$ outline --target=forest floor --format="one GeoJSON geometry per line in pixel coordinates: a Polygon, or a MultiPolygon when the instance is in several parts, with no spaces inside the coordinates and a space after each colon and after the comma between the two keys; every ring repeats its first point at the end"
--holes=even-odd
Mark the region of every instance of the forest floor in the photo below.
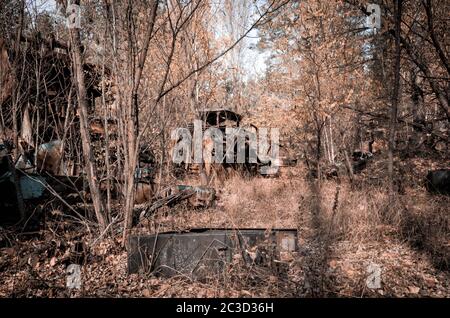
{"type": "Polygon", "coordinates": [[[121,246],[121,233],[98,240],[82,226],[69,221],[58,211],[48,212],[44,227],[37,232],[19,234],[9,229],[2,229],[0,240],[0,297],[308,297],[450,297],[450,245],[449,198],[429,195],[421,187],[408,187],[395,203],[387,203],[386,191],[381,187],[360,185],[351,187],[348,181],[327,180],[320,184],[303,179],[304,171],[298,167],[282,171],[280,178],[231,178],[222,183],[215,207],[205,210],[193,210],[183,206],[155,217],[139,230],[151,232],[156,223],[160,230],[185,230],[189,228],[297,228],[299,250],[289,262],[289,266],[284,276],[270,271],[259,274],[237,265],[228,267],[222,277],[213,277],[203,281],[195,281],[183,276],[164,278],[139,274],[127,275],[127,253],[121,246]],[[82,290],[69,291],[66,287],[66,267],[72,261],[75,250],[82,259],[82,290]],[[370,289],[367,280],[374,265],[380,269],[381,287],[370,289]]]}

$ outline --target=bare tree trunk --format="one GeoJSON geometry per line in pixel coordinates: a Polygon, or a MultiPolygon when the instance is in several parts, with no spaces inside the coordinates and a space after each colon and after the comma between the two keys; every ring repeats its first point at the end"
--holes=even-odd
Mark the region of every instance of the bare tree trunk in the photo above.
{"type": "MultiPolygon", "coordinates": [[[[125,111],[126,120],[125,121],[126,129],[124,138],[126,138],[125,154],[127,158],[124,171],[125,177],[125,215],[124,219],[123,246],[125,246],[127,237],[132,226],[134,199],[135,171],[137,163],[137,158],[139,149],[138,140],[139,131],[138,114],[138,93],[142,74],[148,52],[150,41],[152,37],[154,25],[156,19],[159,0],[153,0],[151,5],[150,14],[150,18],[144,40],[142,51],[139,57],[138,65],[136,70],[130,69],[131,74],[135,73],[134,79],[131,90],[131,97],[129,106],[125,111]],[[133,119],[133,108],[135,113],[133,119]]],[[[133,52],[129,52],[131,59],[134,59],[133,52]]],[[[130,67],[134,67],[134,63],[130,63],[130,67]]]]}
{"type": "Polygon", "coordinates": [[[393,198],[394,188],[394,162],[393,155],[395,147],[395,141],[396,127],[398,108],[399,99],[400,77],[401,48],[400,45],[401,28],[402,0],[395,0],[395,8],[394,12],[395,16],[395,60],[394,81],[394,85],[392,97],[392,101],[390,119],[389,147],[388,152],[388,166],[389,188],[390,197],[393,198]]]}
{"type": "Polygon", "coordinates": [[[159,173],[158,178],[159,182],[157,190],[157,193],[160,193],[162,184],[164,166],[165,158],[166,145],[165,136],[165,115],[166,101],[166,97],[164,97],[162,101],[162,111],[160,123],[160,127],[161,131],[160,138],[161,153],[160,162],[159,173]]]}
{"type": "MultiPolygon", "coordinates": [[[[22,81],[22,76],[21,80],[16,83],[16,91],[12,100],[12,108],[13,130],[13,140],[15,147],[13,150],[14,160],[18,160],[18,151],[19,147],[18,142],[18,137],[19,135],[17,122],[18,118],[18,110],[19,104],[20,88],[22,81]]],[[[22,0],[20,6],[20,11],[19,22],[16,31],[16,37],[14,45],[14,52],[15,54],[14,61],[13,65],[16,71],[12,74],[17,74],[18,64],[20,53],[20,38],[21,38],[24,21],[24,10],[25,2],[26,1],[22,0]]]]}
{"type": "Polygon", "coordinates": [[[77,88],[78,106],[80,121],[80,131],[83,153],[83,157],[90,191],[95,213],[99,226],[100,232],[102,232],[106,229],[108,222],[107,217],[104,212],[101,196],[99,189],[97,177],[97,170],[95,164],[91,146],[91,141],[88,126],[88,104],[86,94],[86,90],[81,53],[81,43],[79,30],[75,28],[70,28],[70,36],[72,56],[73,66],[73,77],[77,88]]]}
{"type": "Polygon", "coordinates": [[[332,123],[332,119],[330,115],[329,120],[329,131],[330,139],[331,157],[331,163],[334,164],[335,164],[335,158],[334,143],[333,136],[332,123]]]}
{"type": "Polygon", "coordinates": [[[347,149],[344,149],[345,164],[347,169],[349,178],[350,180],[351,185],[353,186],[354,176],[353,170],[351,162],[349,158],[347,149]]]}
{"type": "Polygon", "coordinates": [[[419,139],[418,128],[413,125],[416,123],[423,123],[421,116],[419,115],[419,111],[422,107],[423,101],[423,92],[417,82],[417,71],[413,65],[410,76],[411,84],[411,102],[412,110],[411,108],[412,118],[413,122],[411,135],[408,140],[408,151],[415,151],[419,144],[419,139]]]}
{"type": "MultiPolygon", "coordinates": [[[[109,114],[106,103],[105,96],[106,93],[104,80],[102,80],[101,88],[102,92],[102,105],[104,112],[104,121],[105,143],[105,155],[106,177],[106,190],[107,188],[106,206],[107,216],[110,217],[111,215],[111,180],[110,157],[110,152],[109,125],[108,120],[109,114]]],[[[103,58],[102,65],[102,79],[105,75],[105,62],[103,58]]]]}
{"type": "Polygon", "coordinates": [[[158,3],[159,5],[159,0],[152,0],[151,7],[149,24],[148,25],[144,41],[145,41],[143,45],[143,49],[139,58],[135,81],[133,89],[133,99],[135,115],[136,127],[136,134],[140,133],[139,132],[139,111],[138,96],[138,92],[142,75],[142,73],[148,53],[149,44],[152,37],[155,22],[157,13],[158,3]]]}
{"type": "MultiPolygon", "coordinates": [[[[22,221],[24,220],[26,216],[22,193],[20,186],[20,180],[15,168],[14,164],[14,160],[17,160],[19,155],[18,151],[19,147],[19,138],[18,126],[17,121],[19,112],[18,112],[21,87],[22,82],[24,73],[22,69],[22,74],[19,81],[15,84],[16,91],[12,100],[12,109],[13,131],[13,139],[15,147],[13,150],[13,159],[9,163],[9,168],[14,180],[14,183],[19,213],[22,221]]],[[[20,40],[24,23],[24,17],[25,1],[22,0],[20,6],[20,13],[19,22],[18,26],[16,30],[16,36],[14,48],[15,53],[14,70],[14,77],[18,72],[18,64],[20,53],[20,40]]]]}
{"type": "Polygon", "coordinates": [[[324,135],[325,140],[323,144],[324,146],[324,153],[326,154],[327,158],[329,164],[331,164],[331,152],[329,140],[328,132],[326,127],[325,126],[324,135]]]}

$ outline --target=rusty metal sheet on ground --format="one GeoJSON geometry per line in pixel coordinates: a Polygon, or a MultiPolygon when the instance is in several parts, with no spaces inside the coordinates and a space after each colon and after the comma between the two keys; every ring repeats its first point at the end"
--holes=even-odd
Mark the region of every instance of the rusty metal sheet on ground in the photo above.
{"type": "Polygon", "coordinates": [[[20,182],[20,187],[22,194],[24,200],[31,199],[41,198],[43,195],[46,188],[47,183],[44,177],[36,175],[22,175],[19,180],[20,182]]]}
{"type": "Polygon", "coordinates": [[[240,254],[252,261],[251,255],[257,255],[258,250],[272,250],[278,253],[283,252],[294,252],[297,248],[297,230],[291,229],[198,229],[183,233],[169,232],[151,235],[136,235],[130,236],[128,244],[128,270],[130,274],[142,272],[154,272],[165,276],[184,275],[195,278],[203,277],[208,274],[219,274],[225,264],[231,262],[234,254],[240,254]]]}

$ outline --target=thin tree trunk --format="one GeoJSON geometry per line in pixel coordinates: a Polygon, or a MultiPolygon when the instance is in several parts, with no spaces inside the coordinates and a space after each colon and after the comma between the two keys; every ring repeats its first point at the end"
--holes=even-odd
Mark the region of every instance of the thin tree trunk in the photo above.
{"type": "MultiPolygon", "coordinates": [[[[108,120],[109,114],[106,103],[105,96],[106,92],[105,87],[104,80],[102,80],[101,88],[102,92],[102,106],[104,110],[104,121],[105,143],[105,155],[106,177],[106,187],[107,191],[106,204],[106,214],[108,218],[111,216],[111,180],[110,157],[110,151],[109,153],[110,148],[109,129],[108,120]]],[[[102,79],[105,75],[105,62],[103,58],[102,65],[102,79]]]]}
{"type": "Polygon", "coordinates": [[[139,113],[138,92],[139,88],[143,70],[148,53],[149,44],[152,37],[155,22],[157,13],[158,3],[159,5],[159,0],[153,0],[151,5],[150,18],[143,46],[143,49],[139,58],[135,81],[133,89],[133,99],[135,115],[136,127],[136,134],[140,133],[139,132],[139,113]]]}
{"type": "MultiPolygon", "coordinates": [[[[18,110],[19,104],[20,88],[22,81],[23,76],[16,84],[16,91],[13,99],[12,108],[13,130],[13,139],[15,147],[13,150],[14,160],[18,160],[18,137],[19,135],[17,122],[18,118],[18,110]]],[[[14,45],[14,54],[15,54],[13,66],[15,68],[15,72],[12,73],[17,75],[17,68],[19,60],[20,52],[20,41],[22,33],[24,21],[24,10],[25,2],[26,1],[22,0],[20,4],[20,11],[19,22],[16,31],[16,37],[14,45]]]]}
{"type": "MultiPolygon", "coordinates": [[[[135,189],[135,169],[136,169],[139,146],[137,142],[139,134],[138,111],[138,93],[142,74],[146,59],[151,38],[152,38],[153,30],[156,19],[159,0],[153,0],[151,6],[149,23],[147,29],[141,54],[139,57],[138,65],[136,69],[130,69],[131,74],[135,73],[134,80],[131,89],[131,96],[129,109],[126,110],[126,118],[125,122],[126,128],[125,136],[126,140],[126,152],[127,160],[124,171],[125,177],[125,207],[124,228],[122,245],[125,246],[127,238],[132,225],[135,189]],[[135,115],[133,119],[133,108],[135,115]]],[[[134,68],[134,63],[131,63],[132,67],[134,68]]],[[[129,57],[134,59],[133,55],[129,57]]],[[[132,55],[132,52],[128,53],[132,55]]]]}
{"type": "Polygon", "coordinates": [[[79,30],[75,28],[70,28],[70,37],[72,54],[73,70],[73,77],[77,88],[78,106],[80,122],[80,133],[82,145],[84,162],[91,196],[95,213],[99,226],[100,232],[103,232],[107,228],[108,221],[105,215],[98,185],[97,174],[97,170],[95,164],[91,146],[91,141],[88,126],[88,106],[82,60],[81,55],[81,43],[79,30]]]}
{"type": "Polygon", "coordinates": [[[395,140],[396,128],[398,109],[399,98],[400,80],[400,67],[401,49],[400,44],[401,28],[402,0],[395,0],[395,11],[394,9],[395,17],[395,59],[394,80],[394,84],[392,98],[392,102],[390,116],[390,125],[388,157],[388,166],[389,188],[390,197],[393,198],[394,188],[394,162],[393,155],[395,148],[395,140]]]}

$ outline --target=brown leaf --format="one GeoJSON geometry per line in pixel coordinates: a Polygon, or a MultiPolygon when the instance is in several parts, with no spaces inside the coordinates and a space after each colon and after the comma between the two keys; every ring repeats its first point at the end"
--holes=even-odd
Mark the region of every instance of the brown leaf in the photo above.
{"type": "Polygon", "coordinates": [[[151,291],[148,289],[144,289],[142,292],[142,296],[146,298],[150,298],[151,296],[151,291]]]}
{"type": "Polygon", "coordinates": [[[335,259],[333,259],[329,261],[329,266],[331,269],[335,269],[337,266],[337,260],[335,259]]]}
{"type": "Polygon", "coordinates": [[[420,290],[420,288],[415,286],[409,286],[408,288],[410,293],[413,294],[418,294],[420,290]]]}
{"type": "Polygon", "coordinates": [[[56,257],[52,257],[50,261],[50,265],[51,267],[55,266],[57,262],[57,258],[56,257]]]}

